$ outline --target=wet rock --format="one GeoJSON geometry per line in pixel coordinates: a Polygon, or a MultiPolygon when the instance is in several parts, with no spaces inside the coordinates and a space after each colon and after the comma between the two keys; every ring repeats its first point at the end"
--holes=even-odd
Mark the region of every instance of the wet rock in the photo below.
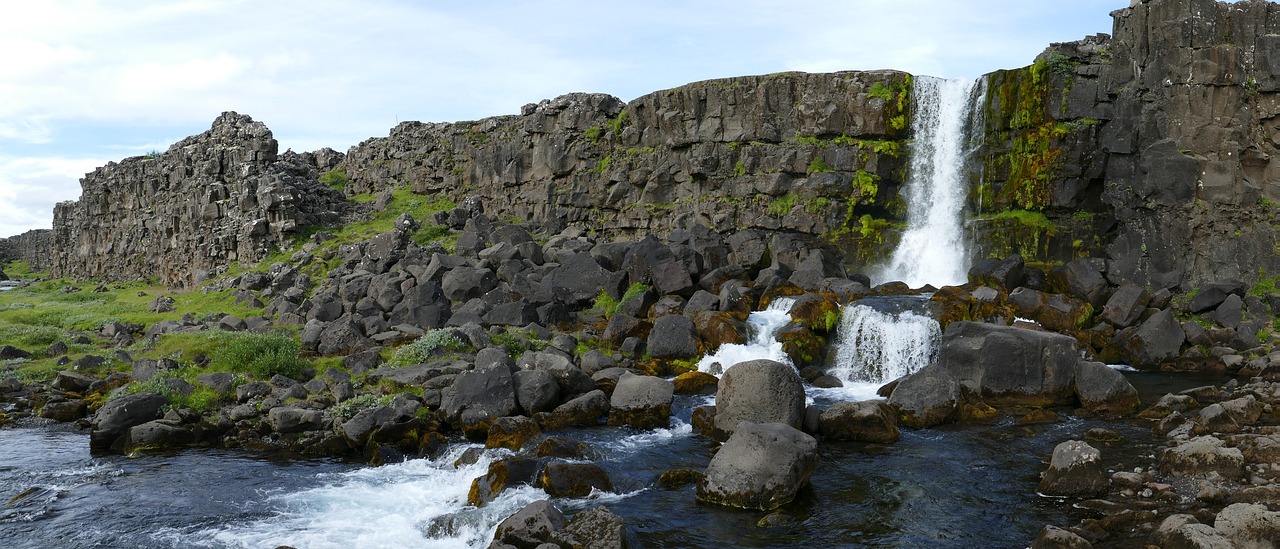
{"type": "Polygon", "coordinates": [[[946,375],[936,375],[928,367],[897,381],[887,401],[898,410],[901,423],[916,428],[926,428],[956,420],[960,394],[960,387],[958,382],[946,375]]]}
{"type": "Polygon", "coordinates": [[[1199,403],[1192,397],[1188,395],[1184,395],[1166,394],[1150,407],[1140,413],[1139,417],[1150,419],[1159,419],[1175,412],[1186,412],[1199,406],[1199,403]]]}
{"type": "Polygon", "coordinates": [[[819,429],[823,436],[833,440],[890,443],[896,441],[900,436],[896,418],[893,409],[883,401],[840,402],[821,412],[819,420],[819,429]]]}
{"type": "Polygon", "coordinates": [[[522,416],[510,416],[495,419],[490,425],[485,444],[486,448],[505,448],[518,451],[542,433],[536,421],[530,418],[522,416]]]}
{"type": "Polygon", "coordinates": [[[1083,538],[1076,534],[1069,531],[1050,525],[1046,525],[1039,533],[1031,546],[1031,549],[1092,549],[1093,545],[1083,538]]]}
{"type": "Polygon", "coordinates": [[[607,473],[600,466],[593,463],[569,462],[553,462],[547,464],[543,469],[539,479],[542,487],[550,495],[554,497],[570,497],[579,498],[588,496],[594,489],[606,492],[613,492],[613,484],[607,473]]]}
{"type": "Polygon", "coordinates": [[[720,377],[716,400],[715,430],[730,436],[741,422],[766,423],[780,423],[799,429],[804,417],[804,393],[802,381],[795,369],[779,362],[761,359],[739,363],[732,366],[720,377]]]}
{"type": "Polygon", "coordinates": [[[817,441],[812,437],[786,424],[743,421],[737,425],[733,433],[711,460],[705,476],[698,486],[696,496],[699,501],[747,509],[772,510],[792,501],[801,487],[807,484],[817,462],[817,441]]]}
{"type": "Polygon", "coordinates": [[[1164,519],[1156,530],[1149,538],[1151,544],[1162,548],[1175,549],[1230,549],[1234,547],[1230,540],[1217,531],[1211,526],[1200,523],[1194,516],[1186,514],[1175,514],[1164,519]]]}
{"type": "Polygon", "coordinates": [[[98,409],[91,422],[90,449],[97,451],[119,449],[123,443],[123,438],[131,428],[157,418],[160,410],[168,401],[164,396],[153,393],[139,393],[128,395],[111,400],[98,409]]]}
{"type": "Polygon", "coordinates": [[[495,531],[493,544],[489,547],[501,549],[508,547],[520,549],[543,547],[545,545],[552,547],[559,547],[556,533],[567,525],[567,521],[562,513],[546,499],[527,505],[500,523],[495,531]]]}
{"type": "Polygon", "coordinates": [[[697,371],[693,371],[678,375],[673,381],[675,393],[684,395],[701,394],[715,394],[719,379],[713,375],[705,372],[697,371]]]}
{"type": "Polygon", "coordinates": [[[609,399],[602,390],[595,390],[563,403],[550,413],[538,414],[536,418],[545,430],[554,430],[572,426],[592,427],[600,424],[600,419],[608,414],[610,408],[609,399]]]}
{"type": "Polygon", "coordinates": [[[608,423],[612,425],[626,425],[643,429],[664,428],[669,425],[674,392],[674,384],[668,380],[652,376],[640,376],[625,372],[620,378],[611,396],[608,423]]]}
{"type": "Polygon", "coordinates": [[[604,507],[597,507],[580,512],[573,517],[565,528],[559,533],[559,537],[572,547],[579,547],[595,549],[622,549],[626,548],[625,524],[623,519],[604,507]]]}
{"type": "Polygon", "coordinates": [[[1101,454],[1097,449],[1082,441],[1073,440],[1060,443],[1055,447],[1050,464],[1038,487],[1040,493],[1053,496],[1092,497],[1104,495],[1109,488],[1110,482],[1101,460],[1101,454]]]}
{"type": "Polygon", "coordinates": [[[155,420],[130,428],[125,443],[126,452],[133,452],[143,450],[151,450],[181,448],[196,442],[197,436],[190,428],[169,420],[155,420]]]}
{"type": "Polygon", "coordinates": [[[1280,545],[1280,512],[1271,511],[1265,506],[1257,504],[1236,503],[1225,507],[1217,516],[1214,523],[1214,528],[1230,541],[1234,547],[1245,548],[1274,548],[1280,545]]]}
{"type": "Polygon", "coordinates": [[[533,484],[537,477],[539,465],[538,460],[523,458],[510,458],[491,462],[485,474],[473,480],[469,490],[467,500],[468,504],[478,507],[483,506],[497,498],[505,489],[518,484],[533,484]]]}
{"type": "Polygon", "coordinates": [[[1222,440],[1212,436],[1200,436],[1180,444],[1173,448],[1163,450],[1160,454],[1160,470],[1178,476],[1201,476],[1211,473],[1216,473],[1227,479],[1240,479],[1244,472],[1244,457],[1239,449],[1225,446],[1222,440]]]}
{"type": "Polygon", "coordinates": [[[1116,415],[1127,415],[1136,411],[1140,404],[1139,396],[1136,390],[1121,373],[1100,362],[1079,361],[1075,378],[1075,391],[1082,407],[1089,412],[1116,415]]]}

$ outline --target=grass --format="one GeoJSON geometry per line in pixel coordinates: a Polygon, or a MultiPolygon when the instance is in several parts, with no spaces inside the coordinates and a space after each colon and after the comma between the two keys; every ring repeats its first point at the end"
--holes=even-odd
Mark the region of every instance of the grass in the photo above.
{"type": "Polygon", "coordinates": [[[319,177],[319,182],[335,190],[341,191],[345,190],[346,186],[349,182],[348,176],[344,170],[340,168],[336,168],[326,172],[319,177]]]}
{"type": "Polygon", "coordinates": [[[1005,210],[989,215],[982,216],[981,219],[1000,220],[1013,220],[1025,226],[1052,231],[1057,229],[1056,225],[1046,217],[1043,213],[1017,209],[1005,210]]]}
{"type": "Polygon", "coordinates": [[[788,214],[793,208],[799,199],[798,195],[792,193],[788,193],[784,195],[776,198],[771,201],[767,209],[767,213],[771,216],[776,217],[782,217],[788,214]]]}

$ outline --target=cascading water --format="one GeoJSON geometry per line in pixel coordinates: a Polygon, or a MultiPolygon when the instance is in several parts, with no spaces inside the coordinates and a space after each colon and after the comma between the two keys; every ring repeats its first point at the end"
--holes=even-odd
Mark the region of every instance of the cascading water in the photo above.
{"type": "Polygon", "coordinates": [[[870,384],[876,387],[919,369],[936,358],[938,341],[941,334],[939,323],[927,313],[927,301],[913,296],[867,298],[846,306],[843,311],[841,322],[837,328],[829,374],[842,380],[848,385],[870,384]]]}
{"type": "Polygon", "coordinates": [[[960,284],[966,281],[968,267],[968,249],[963,228],[962,211],[967,195],[968,158],[970,150],[970,128],[980,127],[981,109],[974,109],[974,104],[980,104],[985,87],[970,80],[945,80],[933,77],[915,77],[912,92],[914,99],[912,123],[913,141],[911,145],[907,179],[908,226],[893,256],[878,274],[881,281],[902,281],[911,286],[960,284]]]}
{"type": "Polygon", "coordinates": [[[792,320],[788,312],[795,302],[794,298],[780,297],[771,301],[765,310],[752,312],[748,318],[748,324],[752,331],[751,340],[745,344],[724,344],[715,353],[704,356],[698,363],[698,370],[718,375],[731,366],[739,362],[758,359],[769,359],[791,365],[791,361],[782,348],[782,344],[776,340],[776,335],[779,330],[792,320]]]}

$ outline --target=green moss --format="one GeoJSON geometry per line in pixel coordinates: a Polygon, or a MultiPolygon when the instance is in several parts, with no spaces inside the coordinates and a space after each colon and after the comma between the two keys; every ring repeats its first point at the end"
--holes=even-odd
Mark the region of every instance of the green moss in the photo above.
{"type": "Polygon", "coordinates": [[[1258,297],[1264,297],[1269,294],[1280,294],[1280,274],[1270,277],[1266,277],[1266,273],[1263,268],[1259,268],[1258,272],[1259,278],[1258,282],[1250,289],[1249,294],[1258,297]]]}
{"type": "Polygon", "coordinates": [[[741,177],[746,175],[747,171],[745,164],[741,161],[736,162],[734,167],[733,174],[736,177],[741,177]]]}
{"type": "Polygon", "coordinates": [[[828,210],[831,206],[832,202],[829,198],[823,197],[816,197],[814,198],[806,199],[803,205],[803,209],[806,213],[815,214],[819,214],[828,210]]]}
{"type": "Polygon", "coordinates": [[[875,82],[868,92],[868,97],[883,99],[887,101],[892,101],[894,98],[894,92],[882,82],[875,82]]]}
{"type": "Polygon", "coordinates": [[[615,135],[620,135],[623,129],[629,125],[629,112],[625,109],[616,117],[605,122],[605,126],[615,135]]]}
{"type": "Polygon", "coordinates": [[[598,161],[595,167],[595,173],[604,175],[609,169],[611,165],[613,160],[612,155],[608,155],[598,161]]]}
{"type": "Polygon", "coordinates": [[[603,127],[599,126],[593,126],[588,128],[584,131],[584,135],[592,144],[596,144],[603,131],[603,127]]]}
{"type": "Polygon", "coordinates": [[[859,203],[868,204],[872,202],[878,194],[880,179],[877,175],[871,173],[864,170],[858,170],[853,179],[853,183],[854,189],[857,193],[857,200],[859,203]]]}
{"type": "Polygon", "coordinates": [[[788,193],[772,200],[767,209],[769,215],[775,217],[782,217],[786,215],[792,210],[799,199],[798,195],[792,193],[788,193]]]}
{"type": "Polygon", "coordinates": [[[336,168],[326,172],[319,177],[319,182],[332,188],[339,191],[344,190],[349,181],[349,179],[344,169],[336,168]]]}
{"type": "Polygon", "coordinates": [[[825,161],[820,157],[815,157],[808,166],[806,170],[806,174],[825,173],[833,172],[834,170],[827,165],[825,161]]]}
{"type": "Polygon", "coordinates": [[[823,140],[816,136],[797,134],[793,137],[793,141],[798,144],[816,146],[816,147],[825,148],[830,142],[823,140]]]}

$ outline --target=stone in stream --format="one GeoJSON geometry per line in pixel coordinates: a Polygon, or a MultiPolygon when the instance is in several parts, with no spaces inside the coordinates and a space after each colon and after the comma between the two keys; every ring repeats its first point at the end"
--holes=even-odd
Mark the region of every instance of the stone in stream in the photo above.
{"type": "Polygon", "coordinates": [[[715,431],[726,437],[734,432],[740,422],[767,423],[781,423],[797,429],[803,424],[805,406],[803,385],[800,377],[793,367],[771,360],[762,359],[738,363],[730,367],[721,377],[718,385],[714,423],[715,431]]]}
{"type": "Polygon", "coordinates": [[[539,483],[546,492],[553,497],[566,497],[581,498],[590,495],[594,489],[606,492],[613,492],[613,484],[609,476],[599,465],[592,463],[570,462],[553,462],[545,465],[539,477],[539,483]]]}
{"type": "Polygon", "coordinates": [[[800,489],[806,485],[817,464],[817,440],[789,425],[778,423],[754,423],[743,420],[714,456],[697,488],[696,497],[699,501],[746,509],[771,510],[786,504],[793,500],[800,489]]]}
{"type": "Polygon", "coordinates": [[[1039,533],[1031,546],[1031,549],[1092,549],[1093,546],[1088,541],[1076,534],[1067,530],[1053,526],[1047,524],[1039,533]]]}
{"type": "Polygon", "coordinates": [[[167,397],[154,393],[138,393],[110,400],[96,412],[91,422],[90,441],[90,449],[96,451],[119,449],[123,443],[123,438],[131,428],[157,418],[161,409],[167,402],[167,397]]]}
{"type": "Polygon", "coordinates": [[[822,411],[819,419],[820,431],[824,437],[833,440],[889,443],[899,440],[899,431],[895,415],[891,407],[883,401],[840,402],[822,411]]]}
{"type": "Polygon", "coordinates": [[[669,425],[675,386],[672,381],[652,376],[640,376],[625,372],[620,378],[611,396],[608,423],[612,425],[627,425],[643,429],[663,428],[669,425]]]}
{"type": "Polygon", "coordinates": [[[1054,449],[1049,468],[1044,474],[1038,488],[1039,493],[1052,496],[1093,497],[1104,495],[1110,487],[1110,479],[1103,467],[1100,451],[1083,441],[1072,440],[1058,444],[1054,449]]]}

